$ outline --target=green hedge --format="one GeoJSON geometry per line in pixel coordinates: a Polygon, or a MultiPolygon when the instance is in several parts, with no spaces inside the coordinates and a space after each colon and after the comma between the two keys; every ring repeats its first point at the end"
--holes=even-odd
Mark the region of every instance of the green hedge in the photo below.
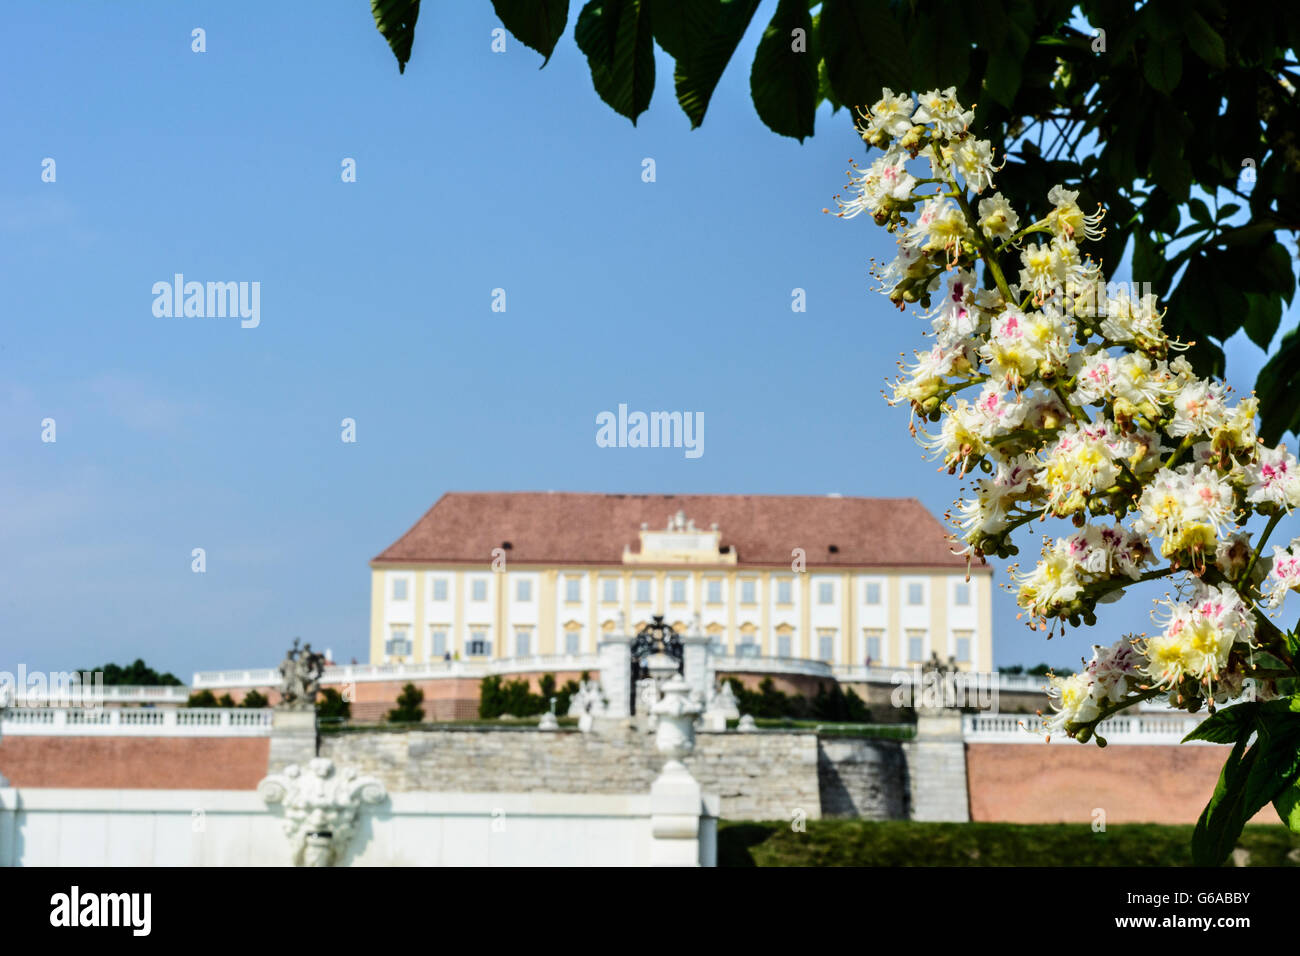
{"type": "MultiPolygon", "coordinates": [[[[1190,866],[1191,825],[1117,824],[1095,833],[1089,824],[1079,824],[923,823],[908,821],[819,820],[806,822],[806,832],[793,832],[790,822],[719,822],[718,866],[1190,866]]],[[[1288,853],[1300,847],[1300,838],[1280,825],[1248,825],[1238,844],[1249,851],[1251,866],[1300,866],[1288,853]]]]}
{"type": "MultiPolygon", "coordinates": [[[[506,714],[516,717],[523,717],[540,715],[550,710],[550,697],[556,697],[556,715],[561,716],[567,714],[571,698],[579,689],[578,682],[571,680],[567,681],[562,688],[558,688],[554,674],[546,673],[539,680],[539,693],[532,693],[528,679],[520,678],[506,682],[498,675],[489,676],[480,682],[479,718],[494,719],[506,714]]],[[[582,675],[584,682],[590,678],[585,670],[582,675]]]]}
{"type": "Polygon", "coordinates": [[[764,678],[756,692],[746,689],[739,679],[733,677],[727,679],[736,698],[740,712],[759,718],[775,719],[784,718],[863,723],[871,721],[871,711],[851,688],[846,693],[835,680],[819,684],[816,695],[810,699],[799,695],[788,695],[776,688],[771,677],[764,678]]]}

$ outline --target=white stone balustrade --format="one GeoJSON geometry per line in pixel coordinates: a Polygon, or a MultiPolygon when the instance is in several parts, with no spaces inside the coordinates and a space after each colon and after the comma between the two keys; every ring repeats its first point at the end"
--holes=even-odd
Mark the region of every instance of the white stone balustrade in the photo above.
{"type": "Polygon", "coordinates": [[[270,736],[272,709],[216,708],[8,708],[0,712],[0,736],[121,736],[218,737],[251,737],[270,736]]]}
{"type": "MultiPolygon", "coordinates": [[[[454,678],[481,678],[497,674],[511,674],[525,672],[568,672],[595,671],[599,669],[599,657],[594,654],[558,654],[496,659],[435,660],[426,662],[373,665],[333,665],[325,668],[321,681],[323,685],[354,682],[454,678]]],[[[276,668],[195,672],[191,689],[278,687],[283,679],[276,668]]]]}
{"type": "MultiPolygon", "coordinates": [[[[1108,745],[1152,745],[1177,744],[1204,719],[1204,715],[1190,715],[1181,712],[1145,713],[1117,715],[1101,722],[1096,732],[1107,740],[1108,745]]],[[[1010,714],[988,715],[977,714],[963,716],[962,733],[965,743],[1014,743],[1043,744],[1042,721],[1036,715],[1010,714]]],[[[1078,746],[1077,742],[1063,734],[1052,735],[1051,744],[1065,743],[1078,746]]],[[[1201,744],[1205,741],[1190,741],[1189,744],[1201,744]]]]}

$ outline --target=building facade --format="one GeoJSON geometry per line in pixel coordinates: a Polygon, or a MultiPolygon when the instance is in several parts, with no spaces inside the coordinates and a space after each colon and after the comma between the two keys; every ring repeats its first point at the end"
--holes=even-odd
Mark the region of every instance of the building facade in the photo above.
{"type": "Polygon", "coordinates": [[[955,555],[943,526],[916,499],[726,495],[616,495],[549,493],[449,493],[441,498],[410,530],[372,561],[370,662],[379,665],[447,660],[486,661],[594,654],[603,634],[634,633],[658,613],[682,633],[698,628],[718,656],[820,660],[835,667],[859,665],[908,666],[938,656],[968,670],[992,670],[991,568],[955,555]]]}

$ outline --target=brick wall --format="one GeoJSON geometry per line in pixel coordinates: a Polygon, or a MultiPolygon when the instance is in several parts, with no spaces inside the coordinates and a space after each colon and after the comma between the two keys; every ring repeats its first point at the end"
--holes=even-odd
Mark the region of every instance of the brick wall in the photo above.
{"type": "MultiPolygon", "coordinates": [[[[1226,747],[1157,745],[1113,745],[1104,749],[1088,744],[972,744],[967,746],[967,770],[972,820],[1029,823],[1066,822],[1092,823],[1094,809],[1104,809],[1107,823],[1152,822],[1194,824],[1212,793],[1221,767],[1230,750],[1226,747]]],[[[1255,818],[1257,822],[1277,822],[1277,815],[1270,805],[1255,818]]]]}
{"type": "Polygon", "coordinates": [[[266,774],[269,751],[269,738],[10,736],[0,740],[0,772],[13,787],[56,788],[181,789],[252,790],[266,774]]]}

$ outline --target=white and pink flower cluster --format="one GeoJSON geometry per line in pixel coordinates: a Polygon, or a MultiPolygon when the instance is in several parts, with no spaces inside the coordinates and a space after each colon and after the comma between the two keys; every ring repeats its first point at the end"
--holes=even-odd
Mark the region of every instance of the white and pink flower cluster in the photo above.
{"type": "Polygon", "coordinates": [[[894,304],[918,303],[929,321],[931,345],[900,371],[890,402],[910,405],[917,441],[954,474],[971,479],[952,515],[969,559],[1018,553],[1010,535],[1033,519],[1068,518],[1078,531],[1046,546],[1032,571],[1015,575],[1019,603],[1033,618],[1092,623],[1097,602],[1116,599],[1134,581],[1176,574],[1192,576],[1193,596],[1170,605],[1163,633],[1106,649],[1079,675],[1052,682],[1059,728],[1087,723],[1122,686],[1121,698],[1141,683],[1191,707],[1240,685],[1255,645],[1256,608],[1300,587],[1300,540],[1264,559],[1244,528],[1255,514],[1274,516],[1300,506],[1300,465],[1285,447],[1265,448],[1256,436],[1256,399],[1236,399],[1223,383],[1199,377],[1164,331],[1156,296],[1117,291],[1078,246],[1101,235],[1102,213],[1085,214],[1076,191],[1058,185],[1048,192],[1043,216],[1034,220],[994,191],[997,170],[992,145],[971,133],[972,115],[949,88],[913,97],[888,90],[862,116],[862,138],[884,154],[851,182],[856,194],[837,200],[843,218],[866,212],[897,237],[898,257],[875,273],[894,304]]]}

